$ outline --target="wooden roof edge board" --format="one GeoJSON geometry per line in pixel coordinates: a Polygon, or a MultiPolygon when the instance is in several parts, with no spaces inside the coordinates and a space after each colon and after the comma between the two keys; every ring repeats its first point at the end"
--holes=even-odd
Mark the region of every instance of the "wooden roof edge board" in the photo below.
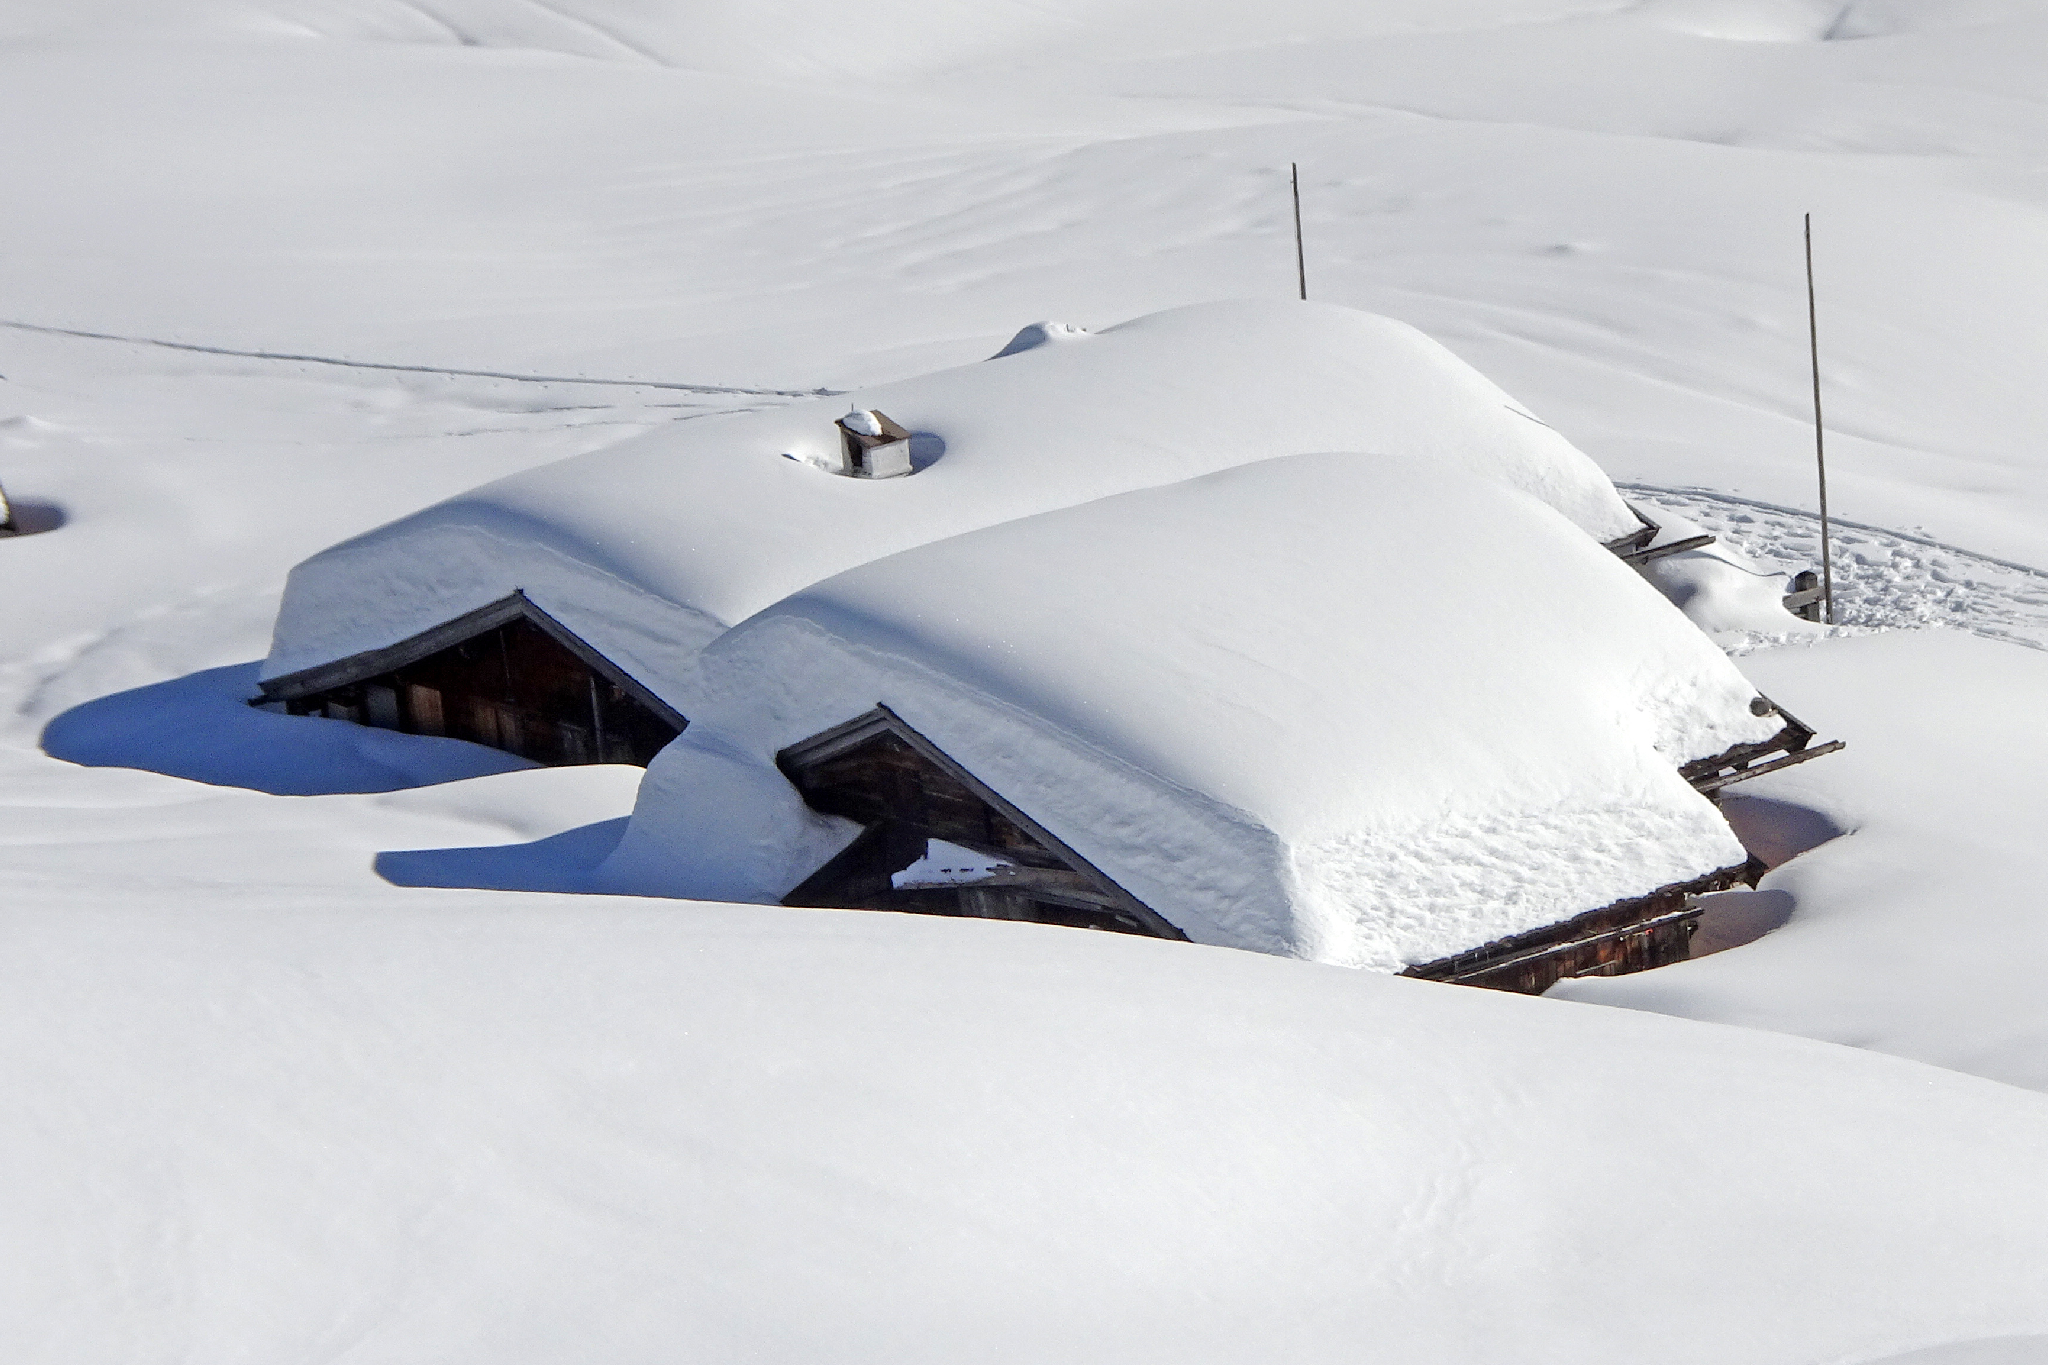
{"type": "Polygon", "coordinates": [[[1072,871],[1098,881],[1113,894],[1115,908],[1125,911],[1158,936],[1186,942],[1188,935],[1128,892],[1104,872],[995,791],[898,716],[888,705],[879,702],[873,710],[779,752],[776,760],[787,774],[791,767],[825,761],[884,731],[902,740],[923,758],[940,768],[1067,863],[1072,871]]]}
{"type": "Polygon", "coordinates": [[[394,643],[259,682],[263,700],[290,700],[346,685],[403,667],[523,616],[524,593],[516,592],[394,643]]]}
{"type": "Polygon", "coordinates": [[[522,618],[528,620],[594,670],[679,731],[687,727],[688,719],[555,618],[532,602],[521,588],[511,594],[393,644],[261,682],[257,703],[291,700],[354,683],[416,663],[440,651],[522,618]]]}
{"type": "Polygon", "coordinates": [[[1623,561],[1633,566],[1640,566],[1662,558],[1716,543],[1717,537],[1710,534],[1702,534],[1661,545],[1629,551],[1618,552],[1623,561]]]}
{"type": "Polygon", "coordinates": [[[1811,726],[1807,725],[1769,697],[1763,697],[1773,713],[1786,722],[1786,731],[1796,732],[1790,746],[1792,750],[1802,749],[1814,736],[1816,732],[1811,726]]]}
{"type": "Polygon", "coordinates": [[[1576,946],[1624,935],[1700,911],[1693,905],[1595,929],[1595,923],[1634,903],[1649,906],[1673,896],[1687,897],[1752,882],[1758,864],[1752,859],[1684,881],[1673,883],[1572,916],[1551,925],[1498,939],[1471,949],[1407,967],[1400,975],[1432,980],[1454,981],[1463,977],[1487,973],[1576,946]]]}
{"type": "Polygon", "coordinates": [[[1634,503],[1624,500],[1624,504],[1641,525],[1638,529],[1618,538],[1604,542],[1604,547],[1617,554],[1624,556],[1648,546],[1662,528],[1660,524],[1650,519],[1634,503]]]}
{"type": "Polygon", "coordinates": [[[1681,909],[1596,933],[1561,941],[1438,979],[1454,984],[1462,984],[1467,978],[1513,970],[1518,967],[1575,949],[1656,929],[1663,926],[1697,918],[1703,914],[1705,907],[1695,904],[1690,904],[1681,909]]]}
{"type": "Polygon", "coordinates": [[[1767,708],[1760,715],[1776,714],[1786,723],[1769,739],[1735,745],[1717,754],[1680,764],[1679,773],[1698,790],[1709,790],[1701,783],[1711,781],[1725,769],[1746,767],[1757,760],[1776,753],[1798,753],[1806,749],[1815,736],[1815,731],[1769,699],[1760,695],[1767,708]]]}
{"type": "Polygon", "coordinates": [[[1836,740],[1817,746],[1801,749],[1769,762],[1700,780],[1692,784],[1702,793],[1711,793],[1734,783],[1781,770],[1844,749],[1846,741],[1836,740]]]}
{"type": "Polygon", "coordinates": [[[879,707],[782,749],[776,755],[777,766],[787,774],[794,768],[825,762],[837,757],[880,733],[891,732],[892,713],[879,707]]]}

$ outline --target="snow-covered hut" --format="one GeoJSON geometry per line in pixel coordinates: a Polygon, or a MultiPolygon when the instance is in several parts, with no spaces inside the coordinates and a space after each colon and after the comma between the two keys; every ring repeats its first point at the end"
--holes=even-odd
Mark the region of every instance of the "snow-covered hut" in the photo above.
{"type": "Polygon", "coordinates": [[[1402,456],[1291,456],[1013,521],[886,557],[796,593],[724,635],[703,653],[694,723],[650,768],[633,821],[606,871],[618,888],[815,905],[866,905],[1118,928],[1365,967],[1514,981],[1684,955],[1684,894],[1732,884],[1748,855],[1680,767],[1769,741],[1786,726],[1714,645],[1626,565],[1540,500],[1488,480],[1402,456]],[[1456,538],[1429,512],[1457,508],[1456,538]]]}
{"type": "MultiPolygon", "coordinates": [[[[1593,462],[1442,347],[1405,324],[1330,305],[1240,302],[1185,307],[1094,333],[1040,324],[991,361],[781,409],[700,419],[486,485],[319,553],[292,571],[261,680],[265,697],[294,711],[474,740],[550,762],[647,761],[693,715],[695,654],[723,631],[808,584],[889,553],[1036,513],[1304,450],[1395,450],[1525,489],[1602,541],[1635,534],[1640,524],[1593,462]],[[849,478],[846,419],[862,413],[913,461],[910,477],[849,478]]],[[[1445,535],[1457,535],[1455,509],[1445,509],[1445,535]]]]}
{"type": "Polygon", "coordinates": [[[633,821],[600,876],[615,890],[1029,919],[1108,928],[1527,989],[1569,973],[1649,965],[1684,955],[1687,893],[1731,883],[1746,857],[1703,791],[1766,756],[1803,748],[1811,732],[1759,699],[1717,649],[1612,552],[1642,545],[1645,527],[1590,460],[1451,354],[1404,325],[1326,305],[1239,303],[1182,308],[1098,333],[1032,327],[993,361],[822,401],[687,424],[486,486],[326,551],[293,571],[262,680],[266,698],[292,710],[487,742],[551,762],[651,761],[633,821]]]}

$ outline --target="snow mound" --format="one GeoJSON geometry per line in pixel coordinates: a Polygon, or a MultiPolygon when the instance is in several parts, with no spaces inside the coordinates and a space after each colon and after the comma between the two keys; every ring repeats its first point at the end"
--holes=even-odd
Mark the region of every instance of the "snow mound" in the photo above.
{"type": "Polygon", "coordinates": [[[1729,41],[1792,43],[1826,39],[1846,8],[1837,0],[1643,0],[1634,11],[1650,22],[1681,33],[1729,41]]]}
{"type": "Polygon", "coordinates": [[[1060,322],[1046,321],[1026,325],[990,359],[999,359],[1034,349],[1040,346],[1084,339],[1091,335],[1086,329],[1060,322]]]}
{"type": "Polygon", "coordinates": [[[989,528],[873,562],[796,594],[724,636],[702,657],[702,705],[689,730],[650,767],[632,825],[606,872],[619,888],[775,901],[851,837],[852,826],[810,813],[774,766],[776,752],[885,703],[915,729],[1195,940],[1392,971],[1728,866],[1746,856],[1716,811],[1676,775],[1679,763],[1771,734],[1779,722],[1751,714],[1752,688],[1717,649],[1627,567],[1535,497],[1433,463],[1334,453],[1283,458],[989,528]],[[736,789],[758,824],[731,818],[736,789]]]}
{"type": "MultiPolygon", "coordinates": [[[[695,653],[727,627],[824,578],[884,555],[1019,517],[1287,454],[1336,449],[1387,451],[1466,471],[1537,495],[1597,540],[1628,533],[1637,523],[1597,465],[1440,345],[1400,322],[1330,305],[1247,301],[1183,307],[1109,328],[1083,345],[1043,345],[1002,359],[764,412],[691,420],[647,436],[501,480],[345,542],[297,566],[288,583],[263,677],[269,679],[391,644],[520,590],[687,716],[697,704],[690,670],[695,653]],[[833,422],[851,407],[884,411],[941,454],[913,480],[865,481],[824,477],[805,461],[841,438],[833,422]]],[[[1458,512],[1442,507],[1442,531],[1452,533],[1458,512]]]]}
{"type": "MultiPolygon", "coordinates": [[[[1640,567],[1643,575],[1698,626],[1728,646],[1754,638],[1795,639],[1814,638],[1826,633],[1826,627],[1792,615],[1782,603],[1791,586],[1791,574],[1764,568],[1722,538],[1711,544],[1654,559],[1640,567]]],[[[1668,544],[1707,533],[1699,524],[1660,508],[1654,514],[1660,528],[1654,544],[1668,544]]]]}
{"type": "Polygon", "coordinates": [[[872,436],[882,436],[883,429],[878,418],[873,411],[855,408],[839,419],[840,424],[848,430],[857,434],[872,436]]]}
{"type": "MultiPolygon", "coordinates": [[[[435,1361],[455,1365],[683,1361],[1242,1365],[1267,1360],[1422,1365],[1538,1361],[1601,1365],[1874,1360],[1966,1338],[2046,1332],[2048,1107],[2035,1095],[1885,1057],[1783,1037],[1111,936],[990,922],[438,892],[430,905],[277,905],[212,894],[171,914],[141,898],[17,916],[0,969],[0,1081],[15,1098],[0,1144],[11,1171],[5,1328],[12,1359],[34,1365],[109,1365],[142,1359],[435,1361]]],[[[1923,1355],[1944,1365],[2018,1365],[2016,1347],[1923,1355]]]]}

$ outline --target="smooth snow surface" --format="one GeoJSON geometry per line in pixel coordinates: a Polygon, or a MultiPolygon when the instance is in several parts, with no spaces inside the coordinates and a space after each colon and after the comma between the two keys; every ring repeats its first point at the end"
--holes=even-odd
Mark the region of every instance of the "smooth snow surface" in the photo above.
{"type": "Polygon", "coordinates": [[[1636,977],[1561,982],[1552,993],[1845,1041],[2048,1091],[2048,1011],[2035,965],[2048,951],[2042,887],[2048,883],[2048,838],[2035,785],[2048,764],[2048,654],[1950,632],[1916,631],[1750,653],[1739,661],[1760,686],[1795,712],[1826,710],[1830,732],[1849,739],[1846,753],[1730,789],[1730,819],[1781,841],[1759,849],[1779,865],[1761,885],[1790,898],[1789,922],[1744,948],[1636,977]]]}
{"type": "Polygon", "coordinates": [[[2048,1101],[1973,1078],[1800,1040],[1081,931],[846,912],[417,895],[408,907],[46,909],[16,915],[0,971],[0,1059],[11,1080],[0,1151],[10,1172],[4,1325],[11,1358],[54,1362],[355,1360],[545,1365],[565,1360],[1309,1362],[1486,1360],[1611,1365],[1869,1360],[1958,1339],[2047,1333],[2048,1101]]]}
{"type": "MultiPolygon", "coordinates": [[[[271,678],[396,642],[519,589],[687,716],[696,710],[690,657],[722,629],[833,573],[895,551],[1024,515],[1281,455],[1336,449],[1398,453],[1485,475],[1542,497],[1600,540],[1628,533],[1638,523],[1593,463],[1449,352],[1405,325],[1335,307],[1242,301],[1190,307],[1126,323],[1074,345],[1036,347],[958,369],[860,391],[851,409],[866,430],[876,408],[920,436],[936,461],[917,478],[883,483],[820,478],[805,459],[836,451],[844,399],[817,400],[758,414],[693,423],[481,488],[317,555],[292,573],[265,674],[271,678]]],[[[1455,534],[1457,507],[1435,508],[1445,534],[1455,534]]]]}
{"type": "Polygon", "coordinates": [[[722,637],[704,655],[703,701],[685,735],[656,761],[608,876],[617,888],[777,900],[824,861],[811,816],[773,766],[776,752],[881,704],[1195,940],[1393,971],[1744,862],[1745,854],[1713,807],[1676,775],[1679,764],[1776,733],[1780,719],[1751,713],[1755,690],[1713,645],[1615,557],[1535,497],[1417,460],[1342,454],[1283,458],[989,528],[877,561],[801,592],[722,637]],[[749,826],[732,810],[731,791],[771,794],[781,785],[782,812],[749,826]],[[1453,537],[1435,511],[1457,508],[1453,537]]]}
{"type": "MultiPolygon", "coordinates": [[[[20,525],[0,543],[0,1340],[10,1361],[1357,1360],[2033,1365],[2043,1356],[2039,1098],[1954,1073],[2042,1087],[2040,648],[2048,645],[2048,5],[2041,0],[0,0],[0,476],[20,525]],[[1698,523],[1768,576],[1817,566],[1800,215],[1813,215],[1841,629],[1809,646],[1747,619],[1726,639],[1761,688],[1851,747],[1729,806],[1759,846],[1788,859],[1765,883],[1788,918],[1755,940],[1690,965],[1563,990],[1740,1024],[1500,999],[1245,954],[1014,925],[535,895],[590,885],[641,775],[634,769],[531,770],[486,751],[243,707],[289,570],[337,543],[518,473],[551,466],[505,526],[541,527],[594,599],[637,602],[616,586],[669,545],[577,541],[547,491],[659,499],[668,464],[715,459],[693,428],[814,402],[810,435],[905,377],[966,365],[975,383],[1031,358],[1124,348],[1105,328],[1212,299],[1259,297],[1297,309],[1288,163],[1299,163],[1310,295],[1419,328],[1588,454],[1650,514],[1698,523]],[[1030,319],[1061,319],[1015,356],[979,367],[1030,319]],[[654,471],[612,493],[563,472],[654,471]]],[[[725,523],[674,513],[758,591],[724,591],[706,635],[854,562],[1083,498],[1019,497],[851,560],[765,494],[725,523]]],[[[1216,426],[1251,443],[1196,461],[1161,451],[1128,492],[1256,460],[1275,412],[1238,412],[1191,383],[1157,403],[1174,431],[1216,426]]],[[[780,465],[831,497],[964,485],[972,441],[925,433],[914,478],[873,485],[780,465]]],[[[426,578],[365,601],[363,632],[406,628],[392,606],[487,593],[499,584],[426,578]]],[[[749,823],[782,809],[735,779],[719,817],[749,823]]]]}

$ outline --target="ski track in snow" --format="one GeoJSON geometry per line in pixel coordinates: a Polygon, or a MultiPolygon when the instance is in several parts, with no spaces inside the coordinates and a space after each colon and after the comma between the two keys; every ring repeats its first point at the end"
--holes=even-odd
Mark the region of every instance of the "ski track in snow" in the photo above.
{"type": "Polygon", "coordinates": [[[392,372],[433,374],[528,383],[568,384],[666,390],[721,396],[805,398],[832,396],[842,391],[829,389],[793,390],[706,385],[666,381],[538,375],[414,364],[365,361],[315,355],[239,349],[37,324],[0,318],[0,326],[24,332],[115,342],[219,356],[392,372]]]}
{"type": "MultiPolygon", "coordinates": [[[[2039,650],[2048,650],[2048,571],[1962,549],[1921,535],[1831,518],[1836,616],[1840,625],[1884,629],[1952,628],[2039,650]]],[[[1768,570],[1791,573],[1820,564],[1819,518],[1816,513],[1696,487],[1676,488],[1618,481],[1623,492],[1664,507],[1695,522],[1768,570]]]]}

